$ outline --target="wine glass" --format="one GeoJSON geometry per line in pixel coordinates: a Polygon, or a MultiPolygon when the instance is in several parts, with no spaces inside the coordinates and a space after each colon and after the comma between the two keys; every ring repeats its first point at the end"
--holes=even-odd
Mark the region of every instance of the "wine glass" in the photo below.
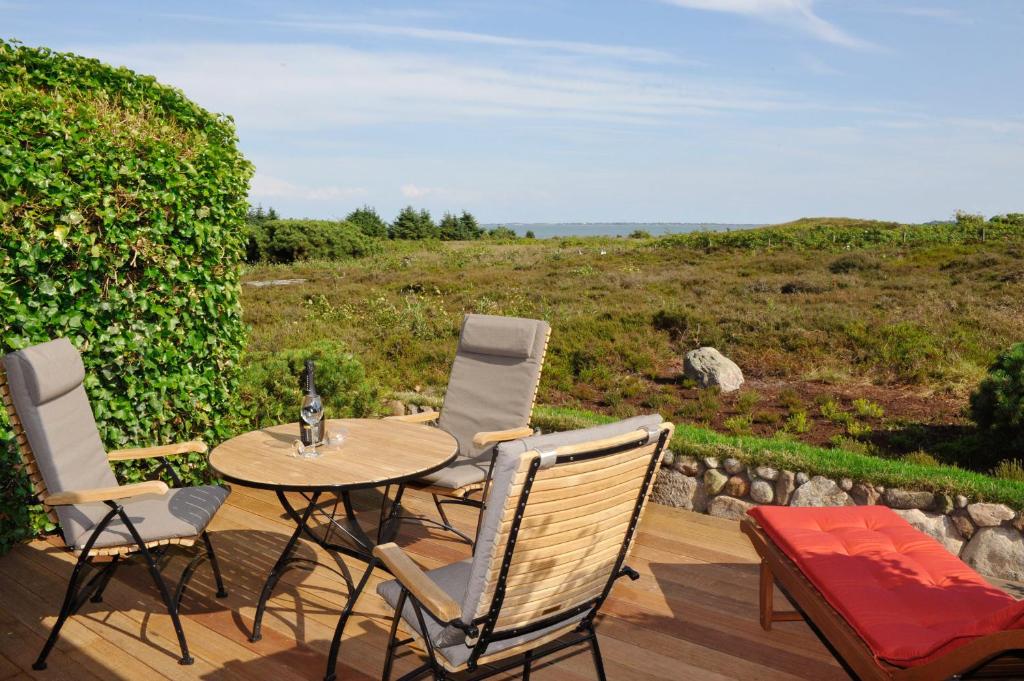
{"type": "Polygon", "coordinates": [[[312,443],[305,451],[303,455],[306,458],[314,458],[320,455],[316,449],[316,445],[321,436],[320,427],[324,409],[320,396],[316,394],[304,396],[301,409],[301,418],[306,424],[310,426],[312,443]]]}

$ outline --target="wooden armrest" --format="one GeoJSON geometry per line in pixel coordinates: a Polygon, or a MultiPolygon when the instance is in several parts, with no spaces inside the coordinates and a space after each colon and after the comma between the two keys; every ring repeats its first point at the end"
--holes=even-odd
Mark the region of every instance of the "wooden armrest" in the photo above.
{"type": "Polygon", "coordinates": [[[518,439],[527,437],[533,434],[533,430],[528,426],[524,426],[516,428],[498,431],[492,431],[480,432],[474,435],[473,442],[474,446],[479,447],[483,447],[490,444],[518,439]]]}
{"type": "Polygon", "coordinates": [[[49,495],[42,500],[45,505],[52,506],[70,505],[127,498],[150,494],[165,495],[169,489],[163,481],[145,481],[128,485],[84,490],[72,490],[60,492],[49,495]]]}
{"type": "Polygon", "coordinates": [[[115,450],[108,453],[108,460],[116,461],[163,457],[183,454],[191,452],[200,453],[206,453],[208,449],[207,445],[199,439],[182,443],[120,450],[115,450]]]}
{"type": "Polygon", "coordinates": [[[385,420],[390,420],[411,423],[424,423],[436,420],[440,416],[440,412],[433,411],[435,412],[421,412],[413,414],[404,415],[400,415],[385,417],[385,420]]]}
{"type": "Polygon", "coordinates": [[[392,542],[374,547],[373,555],[383,563],[405,589],[409,591],[415,599],[443,623],[451,621],[461,616],[461,606],[424,573],[422,569],[398,546],[392,542]]]}

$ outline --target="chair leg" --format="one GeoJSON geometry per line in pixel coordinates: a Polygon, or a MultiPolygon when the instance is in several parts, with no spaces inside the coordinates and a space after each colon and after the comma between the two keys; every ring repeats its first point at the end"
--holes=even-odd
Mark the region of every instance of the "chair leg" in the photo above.
{"type": "Polygon", "coordinates": [[[206,553],[211,565],[214,575],[217,588],[216,598],[224,598],[228,596],[227,592],[224,585],[220,568],[211,540],[207,532],[203,531],[202,536],[206,549],[206,553]]]}
{"type": "Polygon", "coordinates": [[[523,681],[529,681],[531,672],[532,660],[532,651],[527,651],[524,656],[524,660],[523,673],[522,677],[523,681]]]}
{"type": "Polygon", "coordinates": [[[382,676],[382,681],[390,681],[395,651],[397,647],[397,633],[400,620],[407,596],[407,592],[402,589],[394,614],[390,630],[382,676]]]}
{"type": "Polygon", "coordinates": [[[599,645],[596,631],[591,627],[590,632],[591,636],[590,641],[596,673],[599,681],[607,681],[602,656],[599,645]]]}
{"type": "Polygon", "coordinates": [[[35,670],[45,670],[47,666],[46,660],[58,638],[63,625],[72,612],[76,598],[82,569],[88,562],[87,551],[83,551],[79,557],[73,570],[59,615],[38,657],[31,667],[35,670]]]}
{"type": "Polygon", "coordinates": [[[442,501],[436,494],[432,494],[432,496],[435,506],[442,521],[441,528],[455,534],[461,539],[472,546],[475,542],[468,535],[454,527],[445,513],[443,506],[444,503],[459,503],[455,501],[442,501]]]}

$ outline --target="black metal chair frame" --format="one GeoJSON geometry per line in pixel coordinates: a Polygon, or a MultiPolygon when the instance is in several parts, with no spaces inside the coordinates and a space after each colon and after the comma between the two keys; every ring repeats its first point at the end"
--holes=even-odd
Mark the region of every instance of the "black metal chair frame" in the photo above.
{"type": "MultiPolygon", "coordinates": [[[[526,626],[493,632],[501,611],[508,572],[514,552],[518,533],[533,482],[541,465],[541,456],[536,456],[531,463],[517,505],[517,510],[511,527],[494,594],[487,613],[467,624],[459,618],[443,623],[464,632],[468,638],[477,638],[466,666],[469,674],[463,681],[476,681],[522,666],[524,679],[529,679],[532,663],[566,648],[583,644],[590,645],[598,678],[602,681],[606,679],[602,657],[593,621],[618,578],[627,577],[634,581],[640,578],[639,573],[623,564],[637,527],[642,509],[666,443],[668,430],[662,430],[648,466],[616,563],[601,594],[594,599],[526,626]],[[586,613],[569,640],[556,640],[524,653],[521,661],[514,656],[510,661],[495,665],[478,665],[478,661],[491,643],[521,636],[554,626],[586,613]]],[[[407,598],[411,602],[421,632],[427,632],[423,611],[425,606],[403,586],[396,606],[388,641],[382,680],[389,681],[396,649],[417,639],[412,638],[397,640],[398,628],[407,598]]],[[[436,681],[446,681],[454,678],[453,673],[446,670],[439,660],[429,635],[422,635],[422,639],[428,658],[427,662],[401,677],[398,681],[411,681],[430,673],[436,681]]],[[[608,456],[644,445],[645,439],[613,447],[556,457],[555,465],[581,461],[608,456]]]]}
{"type": "MultiPolygon", "coordinates": [[[[111,509],[96,526],[79,555],[71,575],[60,613],[37,659],[32,666],[34,670],[43,670],[47,668],[46,660],[57,640],[64,624],[69,617],[77,613],[86,600],[95,603],[102,602],[103,593],[124,557],[142,556],[148,567],[151,576],[171,617],[181,651],[180,665],[189,665],[193,663],[179,616],[180,601],[196,570],[203,561],[209,560],[213,571],[217,587],[216,598],[225,598],[228,594],[224,586],[219,565],[208,533],[204,530],[201,534],[205,549],[192,558],[183,570],[172,597],[157,560],[166,556],[168,546],[147,547],[122,505],[111,499],[103,502],[111,509]],[[101,568],[95,565],[90,555],[93,545],[115,517],[119,518],[131,535],[137,549],[125,555],[115,554],[108,565],[101,568]],[[83,568],[90,568],[94,573],[90,579],[84,583],[83,568]]],[[[165,469],[177,487],[182,485],[180,478],[164,457],[160,457],[157,470],[165,469]]]]}

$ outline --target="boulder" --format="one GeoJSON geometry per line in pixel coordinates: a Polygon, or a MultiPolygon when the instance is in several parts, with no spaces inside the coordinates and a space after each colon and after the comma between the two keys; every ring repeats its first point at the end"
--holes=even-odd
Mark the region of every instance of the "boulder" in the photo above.
{"type": "Polygon", "coordinates": [[[391,415],[405,415],[406,411],[404,403],[399,400],[390,400],[387,404],[387,409],[391,415]]]}
{"type": "Polygon", "coordinates": [[[719,496],[711,500],[708,506],[708,514],[715,516],[732,520],[740,520],[746,517],[746,512],[755,506],[753,503],[732,497],[726,496],[719,496]]]}
{"type": "Polygon", "coordinates": [[[717,469],[709,468],[704,474],[703,478],[705,490],[708,495],[715,495],[720,493],[728,480],[727,476],[717,469]]]}
{"type": "Polygon", "coordinates": [[[702,464],[693,457],[680,455],[676,457],[673,467],[681,473],[694,477],[700,475],[703,469],[702,464]]]}
{"type": "Polygon", "coordinates": [[[771,481],[777,480],[779,473],[778,469],[766,466],[759,466],[754,469],[754,474],[758,477],[771,481]]]}
{"type": "Polygon", "coordinates": [[[958,510],[957,512],[949,516],[961,535],[966,540],[970,540],[977,529],[964,510],[958,510]]]}
{"type": "Polygon", "coordinates": [[[949,494],[943,493],[936,493],[934,499],[933,511],[937,513],[948,514],[954,510],[954,499],[949,494]]]}
{"type": "Polygon", "coordinates": [[[880,495],[873,486],[861,483],[856,483],[851,488],[849,492],[854,501],[858,505],[875,505],[879,502],[880,495]]]}
{"type": "Polygon", "coordinates": [[[992,577],[1016,581],[1024,581],[1024,541],[1021,534],[1011,527],[982,527],[974,535],[962,552],[961,558],[979,572],[992,577]]]}
{"type": "Polygon", "coordinates": [[[760,504],[769,504],[773,502],[774,498],[774,492],[773,485],[768,481],[764,479],[755,479],[750,486],[750,496],[753,501],[760,504]]]}
{"type": "Polygon", "coordinates": [[[726,472],[731,475],[735,475],[741,472],[743,468],[742,462],[735,458],[729,457],[722,462],[722,466],[726,472]]]}
{"type": "Polygon", "coordinates": [[[848,478],[842,478],[839,482],[839,487],[844,491],[848,492],[852,489],[853,483],[852,479],[848,478]]]}
{"type": "Polygon", "coordinates": [[[1005,505],[988,503],[974,503],[967,506],[967,512],[976,526],[981,527],[991,527],[1000,525],[1005,521],[1013,519],[1014,515],[1014,511],[1005,505]]]}
{"type": "Polygon", "coordinates": [[[702,387],[709,387],[716,386],[724,393],[732,392],[739,389],[744,381],[743,373],[737,365],[714,348],[710,347],[703,347],[686,353],[684,364],[684,372],[685,376],[695,381],[702,387]]]}
{"type": "Polygon", "coordinates": [[[723,493],[733,497],[740,498],[746,496],[750,488],[748,481],[743,476],[737,475],[730,476],[723,488],[723,493]]]}
{"type": "Polygon", "coordinates": [[[663,453],[661,463],[664,466],[670,466],[675,462],[675,456],[671,449],[666,448],[663,453]]]}
{"type": "Polygon", "coordinates": [[[853,502],[848,494],[841,489],[835,482],[822,476],[814,476],[805,484],[798,487],[791,497],[789,506],[819,507],[853,505],[853,502]]]}
{"type": "Polygon", "coordinates": [[[810,478],[807,473],[801,471],[796,473],[795,482],[797,487],[807,483],[810,478]]]}
{"type": "Polygon", "coordinates": [[[926,513],[918,509],[909,509],[905,510],[893,510],[918,530],[933,537],[947,549],[952,555],[958,556],[965,543],[953,521],[946,515],[930,513],[926,513]]]}
{"type": "Polygon", "coordinates": [[[702,513],[706,511],[707,505],[707,500],[704,488],[700,481],[673,469],[663,469],[659,472],[654,484],[651,498],[654,502],[683,509],[702,513]]]}
{"type": "Polygon", "coordinates": [[[792,494],[796,488],[795,477],[795,473],[784,470],[779,473],[775,486],[775,502],[780,505],[788,505],[792,494]]]}
{"type": "Polygon", "coordinates": [[[956,495],[955,502],[956,508],[961,509],[966,508],[969,502],[968,498],[963,495],[956,495]]]}
{"type": "Polygon", "coordinates": [[[719,463],[719,459],[716,457],[709,457],[711,456],[702,458],[703,463],[708,469],[718,468],[720,464],[719,463]]]}
{"type": "Polygon", "coordinates": [[[882,498],[885,504],[894,509],[923,509],[930,508],[934,502],[934,497],[933,493],[926,491],[911,491],[891,488],[884,491],[882,498]]]}

